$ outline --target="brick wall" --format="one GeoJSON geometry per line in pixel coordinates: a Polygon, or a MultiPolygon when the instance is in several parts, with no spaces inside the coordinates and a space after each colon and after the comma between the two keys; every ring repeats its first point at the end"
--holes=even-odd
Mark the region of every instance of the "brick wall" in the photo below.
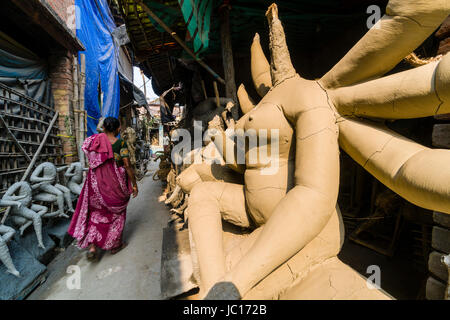
{"type": "Polygon", "coordinates": [[[72,103],[73,91],[72,65],[73,57],[68,51],[58,51],[53,53],[50,58],[50,77],[52,84],[52,89],[55,108],[59,113],[58,122],[65,160],[65,163],[70,163],[78,161],[77,149],[76,145],[74,115],[72,103]]]}
{"type": "Polygon", "coordinates": [[[71,13],[76,11],[68,9],[75,4],[75,0],[42,0],[45,2],[51,7],[66,24],[66,26],[70,29],[75,32],[76,27],[74,21],[76,20],[72,20],[69,16],[70,12],[71,13]]]}

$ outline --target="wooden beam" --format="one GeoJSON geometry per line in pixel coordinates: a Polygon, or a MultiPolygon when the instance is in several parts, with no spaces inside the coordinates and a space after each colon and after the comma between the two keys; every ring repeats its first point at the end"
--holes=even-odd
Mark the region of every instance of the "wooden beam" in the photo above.
{"type": "Polygon", "coordinates": [[[224,70],[225,80],[225,85],[226,97],[232,99],[237,103],[237,90],[235,80],[235,74],[233,57],[232,44],[230,30],[230,26],[229,13],[230,9],[229,6],[223,6],[220,11],[220,32],[221,36],[222,58],[224,70]]]}
{"type": "Polygon", "coordinates": [[[40,26],[55,40],[64,47],[72,52],[85,51],[85,48],[81,42],[67,26],[66,24],[45,1],[35,0],[10,0],[21,10],[36,24],[40,26]]]}
{"type": "Polygon", "coordinates": [[[2,116],[0,114],[0,120],[3,124],[3,125],[6,129],[9,135],[10,135],[14,142],[18,147],[23,154],[24,154],[28,161],[31,161],[31,159],[22,146],[11,131],[8,126],[6,122],[2,116]]]}
{"type": "Polygon", "coordinates": [[[178,35],[173,31],[156,15],[144,4],[142,0],[136,0],[137,3],[139,3],[146,13],[151,17],[167,32],[171,35],[192,58],[204,68],[218,81],[223,84],[226,82],[197,56],[195,54],[184,42],[184,41],[180,39],[178,35]]]}

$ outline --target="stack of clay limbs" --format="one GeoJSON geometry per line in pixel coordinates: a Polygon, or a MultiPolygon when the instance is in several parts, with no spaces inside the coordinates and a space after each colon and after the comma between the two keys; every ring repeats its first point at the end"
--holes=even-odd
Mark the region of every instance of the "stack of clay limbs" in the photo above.
{"type": "MultiPolygon", "coordinates": [[[[189,205],[189,227],[199,268],[200,296],[211,298],[239,298],[251,296],[252,291],[294,258],[301,267],[298,271],[289,270],[294,278],[320,261],[316,259],[323,239],[330,239],[324,244],[342,241],[342,234],[335,232],[340,215],[336,205],[339,179],[339,146],[381,182],[407,200],[421,207],[450,214],[450,150],[429,149],[395,133],[375,119],[410,119],[450,113],[450,55],[444,56],[441,60],[407,71],[383,77],[427,38],[450,13],[450,2],[446,0],[390,0],[385,15],[347,54],[338,64],[318,81],[304,80],[293,68],[276,6],[272,4],[267,13],[270,29],[271,64],[266,61],[256,35],[252,47],[252,74],[256,88],[263,98],[255,108],[242,86],[239,91],[241,108],[246,115],[235,125],[244,129],[273,128],[275,122],[280,132],[280,167],[278,173],[267,178],[258,173],[261,167],[236,164],[228,165],[234,170],[245,175],[245,185],[223,182],[214,175],[209,175],[205,168],[200,175],[197,170],[177,178],[181,189],[190,192],[189,205]],[[257,228],[236,250],[224,254],[221,218],[241,226],[257,228]]],[[[217,137],[214,141],[220,151],[226,150],[223,146],[232,142],[223,132],[223,138],[217,137]]],[[[272,291],[280,293],[282,283],[271,281],[272,291]]],[[[339,249],[329,247],[328,256],[337,255],[339,249]]]]}
{"type": "MultiPolygon", "coordinates": [[[[58,168],[53,164],[49,162],[44,162],[36,167],[30,178],[31,185],[26,181],[17,182],[11,185],[0,200],[0,205],[5,207],[10,206],[11,210],[8,218],[15,226],[19,227],[21,236],[29,226],[33,225],[39,247],[45,249],[42,236],[42,218],[70,217],[65,213],[65,205],[67,205],[69,211],[73,213],[72,198],[72,193],[78,197],[81,192],[81,188],[83,180],[83,171],[85,171],[80,163],[72,163],[71,165],[58,168]],[[57,183],[57,173],[67,169],[64,175],[68,178],[67,187],[57,183]],[[34,203],[34,201],[46,203],[56,203],[59,209],[54,212],[49,212],[47,207],[34,203]]],[[[0,227],[0,259],[6,267],[8,272],[19,277],[19,273],[16,269],[13,263],[6,243],[13,237],[16,231],[12,228],[2,224],[0,227]]]]}

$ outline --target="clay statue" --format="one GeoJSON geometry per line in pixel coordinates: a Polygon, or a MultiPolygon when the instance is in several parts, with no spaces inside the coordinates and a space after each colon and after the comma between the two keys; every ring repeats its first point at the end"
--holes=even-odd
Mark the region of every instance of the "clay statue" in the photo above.
{"type": "MultiPolygon", "coordinates": [[[[243,87],[239,91],[241,108],[247,112],[236,124],[236,129],[251,130],[278,130],[278,151],[268,157],[277,163],[277,171],[269,175],[263,173],[268,163],[251,158],[252,149],[245,149],[245,165],[230,160],[226,151],[233,142],[223,130],[215,135],[214,142],[231,168],[245,175],[245,185],[222,182],[203,182],[195,184],[189,198],[189,227],[195,249],[193,253],[200,270],[200,297],[210,299],[228,299],[253,298],[265,290],[272,297],[297,298],[319,297],[324,298],[365,296],[372,298],[387,298],[378,290],[369,294],[365,285],[336,256],[343,242],[342,218],[336,204],[339,184],[339,145],[343,148],[351,157],[393,191],[418,206],[450,214],[450,150],[434,150],[426,148],[391,131],[384,126],[349,117],[358,116],[392,119],[423,117],[450,112],[450,55],[444,56],[441,61],[389,76],[380,78],[423,42],[450,13],[450,2],[445,0],[390,0],[380,28],[372,28],[337,65],[320,80],[312,81],[301,78],[293,68],[276,5],[270,6],[266,14],[269,22],[271,62],[267,62],[256,34],[251,48],[252,58],[252,75],[256,89],[263,98],[254,108],[243,87]],[[250,235],[232,248],[225,248],[221,219],[249,230],[250,235]]],[[[267,149],[271,150],[271,134],[267,134],[268,142],[267,149]]]]}
{"type": "MultiPolygon", "coordinates": [[[[15,234],[15,230],[12,228],[4,225],[0,225],[0,261],[4,264],[7,269],[7,271],[17,277],[21,276],[19,272],[15,267],[11,258],[7,244],[13,237],[15,234]]],[[[9,206],[15,206],[19,208],[21,207],[22,203],[17,201],[7,200],[0,200],[0,206],[4,207],[9,206]]]]}
{"type": "Polygon", "coordinates": [[[55,195],[58,206],[59,217],[68,217],[64,212],[64,201],[68,207],[70,212],[74,212],[71,196],[70,190],[64,186],[57,183],[57,173],[68,168],[65,166],[58,168],[52,163],[48,162],[45,162],[36,167],[30,178],[30,183],[38,183],[39,185],[36,189],[42,192],[37,194],[33,197],[36,200],[47,202],[53,202],[55,195]]]}
{"type": "Polygon", "coordinates": [[[83,171],[88,171],[88,168],[83,168],[81,163],[80,162],[70,163],[69,169],[65,172],[65,177],[69,178],[69,180],[67,184],[67,186],[73,194],[77,195],[78,197],[81,193],[83,180],[83,171]]]}
{"type": "Polygon", "coordinates": [[[22,206],[11,207],[10,218],[14,224],[20,227],[20,234],[23,235],[24,231],[32,224],[33,224],[39,247],[44,248],[42,237],[42,219],[48,211],[47,207],[35,204],[32,203],[32,188],[27,182],[23,181],[14,183],[6,192],[2,198],[2,201],[18,201],[22,206]]]}

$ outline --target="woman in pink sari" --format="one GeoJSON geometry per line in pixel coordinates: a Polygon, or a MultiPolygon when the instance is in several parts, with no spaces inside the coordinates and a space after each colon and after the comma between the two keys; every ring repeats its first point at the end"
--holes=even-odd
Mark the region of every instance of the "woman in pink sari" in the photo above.
{"type": "Polygon", "coordinates": [[[87,256],[90,261],[98,257],[97,249],[110,250],[113,255],[124,248],[126,244],[122,240],[122,234],[126,218],[126,210],[131,194],[136,198],[138,191],[135,176],[128,157],[128,150],[126,144],[123,140],[116,138],[120,131],[120,122],[117,118],[108,117],[103,122],[104,133],[96,134],[87,138],[84,142],[82,148],[88,159],[90,167],[68,230],[69,234],[78,240],[78,248],[89,248],[87,256]]]}

